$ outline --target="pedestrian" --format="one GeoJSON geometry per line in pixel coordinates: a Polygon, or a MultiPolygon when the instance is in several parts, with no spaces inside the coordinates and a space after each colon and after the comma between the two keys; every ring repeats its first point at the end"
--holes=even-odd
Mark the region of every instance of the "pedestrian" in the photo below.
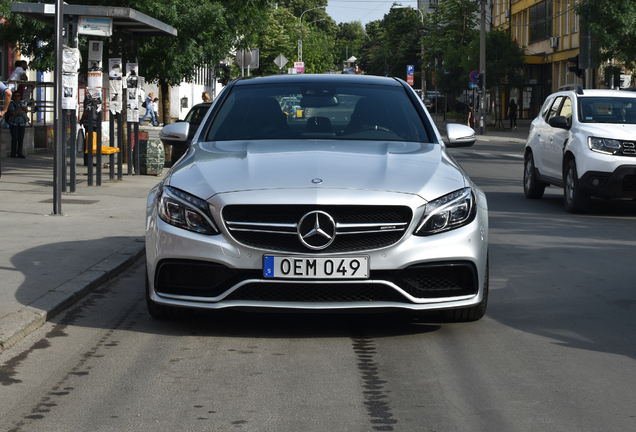
{"type": "Polygon", "coordinates": [[[3,108],[1,112],[0,117],[4,117],[8,110],[8,108],[12,99],[12,91],[0,81],[0,99],[4,98],[4,103],[3,108]]]}
{"type": "Polygon", "coordinates": [[[152,108],[154,112],[155,118],[158,123],[159,120],[158,107],[158,103],[159,99],[156,97],[155,97],[152,103],[152,108]]]}
{"type": "Polygon", "coordinates": [[[471,103],[469,103],[468,110],[468,123],[467,125],[472,128],[474,128],[475,119],[473,111],[473,107],[471,103]]]}
{"type": "MultiPolygon", "coordinates": [[[[85,143],[83,151],[84,151],[84,166],[88,166],[88,149],[89,143],[91,139],[88,135],[89,132],[96,133],[98,130],[98,124],[101,120],[101,112],[94,111],[92,126],[85,123],[89,116],[91,110],[95,109],[94,105],[94,101],[90,96],[89,92],[86,93],[83,103],[83,111],[82,116],[80,120],[80,124],[84,129],[86,133],[85,136],[86,136],[85,143]]],[[[97,140],[101,137],[96,137],[97,140]]]]}
{"type": "MultiPolygon", "coordinates": [[[[15,63],[15,67],[13,71],[9,77],[9,81],[27,81],[28,77],[26,71],[28,64],[25,60],[17,60],[15,63]]],[[[18,86],[18,84],[10,83],[9,85],[12,91],[16,89],[22,93],[21,89],[18,86]]],[[[19,85],[22,87],[24,85],[19,85]]]]}
{"type": "Polygon", "coordinates": [[[21,93],[17,91],[12,93],[12,99],[8,107],[8,118],[7,122],[9,126],[11,138],[11,158],[25,158],[23,151],[23,143],[25,132],[26,119],[24,113],[28,112],[28,107],[21,102],[21,93]]]}
{"type": "Polygon", "coordinates": [[[508,113],[510,120],[510,126],[511,130],[516,130],[517,126],[517,104],[516,104],[514,99],[511,99],[509,105],[508,109],[508,113]]]}
{"type": "Polygon", "coordinates": [[[155,115],[153,109],[153,99],[154,95],[151,91],[147,96],[143,105],[141,106],[146,108],[146,112],[142,118],[139,122],[139,124],[142,124],[146,117],[150,114],[151,118],[151,124],[156,127],[156,122],[155,115]]]}
{"type": "Polygon", "coordinates": [[[202,99],[204,103],[207,102],[211,102],[211,100],[208,92],[203,92],[202,95],[202,99]]]}

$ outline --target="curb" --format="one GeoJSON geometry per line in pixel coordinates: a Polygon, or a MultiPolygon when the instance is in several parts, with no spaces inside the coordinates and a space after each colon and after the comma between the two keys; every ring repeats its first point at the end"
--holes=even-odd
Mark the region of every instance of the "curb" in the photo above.
{"type": "Polygon", "coordinates": [[[125,247],[91,267],[72,279],[55,288],[23,308],[0,319],[0,353],[7,349],[32,332],[40,327],[46,322],[62,311],[75,303],[93,290],[123,272],[144,256],[145,250],[144,237],[139,237],[125,247]]]}

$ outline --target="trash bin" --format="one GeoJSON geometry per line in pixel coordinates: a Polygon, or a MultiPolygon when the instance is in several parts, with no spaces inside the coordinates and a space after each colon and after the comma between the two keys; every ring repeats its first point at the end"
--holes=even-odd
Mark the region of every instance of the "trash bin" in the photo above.
{"type": "Polygon", "coordinates": [[[159,140],[140,139],[139,148],[139,165],[141,175],[158,175],[162,174],[165,164],[165,152],[163,143],[159,140]]]}

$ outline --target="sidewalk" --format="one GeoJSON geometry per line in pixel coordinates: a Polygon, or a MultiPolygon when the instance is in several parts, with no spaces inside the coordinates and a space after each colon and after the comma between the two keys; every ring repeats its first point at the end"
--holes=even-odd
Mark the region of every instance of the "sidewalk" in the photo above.
{"type": "MultiPolygon", "coordinates": [[[[24,159],[2,158],[2,175],[0,185],[0,352],[7,348],[62,310],[101,284],[117,275],[144,256],[145,207],[148,191],[164,177],[157,176],[126,175],[125,164],[123,180],[109,180],[108,169],[102,171],[102,186],[87,187],[87,168],[78,160],[76,193],[62,193],[62,215],[53,215],[53,150],[29,155],[24,159]]],[[[157,139],[160,128],[143,127],[150,132],[149,139],[157,139]]]]}
{"type": "MultiPolygon", "coordinates": [[[[6,349],[96,287],[120,273],[144,256],[145,208],[148,191],[164,177],[124,175],[122,180],[109,180],[107,168],[102,171],[102,186],[87,187],[86,167],[78,165],[76,193],[62,193],[62,215],[50,215],[53,211],[53,152],[49,151],[17,159],[3,158],[0,184],[0,352],[6,349]]],[[[477,134],[477,147],[483,140],[525,143],[529,122],[520,123],[517,130],[487,131],[485,135],[477,134]]],[[[156,139],[161,128],[144,127],[151,139],[156,139]]],[[[446,123],[440,118],[436,123],[442,135],[446,133],[446,123]]],[[[130,289],[144,289],[141,285],[130,289]]]]}

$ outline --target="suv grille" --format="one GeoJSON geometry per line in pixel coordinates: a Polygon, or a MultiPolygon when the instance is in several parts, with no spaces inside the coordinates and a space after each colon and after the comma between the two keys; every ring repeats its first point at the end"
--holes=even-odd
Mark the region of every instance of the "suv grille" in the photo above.
{"type": "Polygon", "coordinates": [[[230,205],[223,209],[222,216],[228,230],[239,243],[252,247],[266,250],[292,252],[332,253],[371,250],[390,246],[400,240],[411,222],[412,212],[410,208],[405,206],[365,206],[275,205],[230,205]],[[298,233],[298,225],[306,214],[317,211],[327,213],[336,225],[333,231],[336,239],[326,247],[318,250],[309,247],[301,242],[298,233]]]}

